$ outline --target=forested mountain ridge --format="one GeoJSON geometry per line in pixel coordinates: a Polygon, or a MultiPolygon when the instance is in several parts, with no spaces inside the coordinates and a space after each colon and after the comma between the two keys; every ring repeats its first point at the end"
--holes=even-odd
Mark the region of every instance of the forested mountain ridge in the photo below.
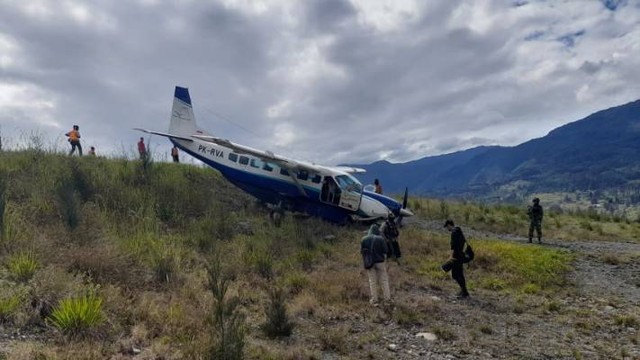
{"type": "Polygon", "coordinates": [[[487,196],[514,186],[529,192],[560,192],[610,189],[640,185],[640,100],[597,112],[585,118],[554,129],[545,136],[511,147],[494,146],[474,148],[449,154],[428,157],[405,163],[393,164],[385,161],[381,161],[366,165],[354,165],[366,169],[367,173],[357,176],[365,183],[371,183],[375,177],[380,179],[387,193],[401,193],[407,186],[413,194],[445,196],[487,196]]]}

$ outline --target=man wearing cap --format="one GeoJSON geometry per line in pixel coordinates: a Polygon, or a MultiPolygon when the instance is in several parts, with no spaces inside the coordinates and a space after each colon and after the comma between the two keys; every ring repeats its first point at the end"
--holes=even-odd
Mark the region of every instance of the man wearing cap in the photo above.
{"type": "Polygon", "coordinates": [[[539,203],[540,199],[536,197],[532,201],[533,205],[528,207],[528,215],[530,220],[530,224],[528,236],[528,242],[532,244],[533,233],[535,228],[537,235],[538,243],[541,243],[541,230],[543,215],[543,208],[539,203]]]}
{"type": "Polygon", "coordinates": [[[460,227],[455,226],[453,220],[447,219],[444,226],[451,234],[451,257],[449,261],[451,264],[452,278],[457,282],[461,289],[457,296],[457,298],[461,299],[469,297],[469,294],[466,287],[466,281],[464,275],[463,268],[464,250],[465,238],[460,227]]]}

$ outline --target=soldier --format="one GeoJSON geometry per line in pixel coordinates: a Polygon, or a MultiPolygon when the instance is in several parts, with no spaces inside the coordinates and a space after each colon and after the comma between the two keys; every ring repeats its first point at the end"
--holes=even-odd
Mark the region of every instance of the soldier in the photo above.
{"type": "Polygon", "coordinates": [[[537,235],[538,243],[541,243],[541,238],[542,234],[541,230],[543,215],[543,208],[539,203],[540,199],[536,197],[533,200],[533,205],[528,207],[528,211],[527,212],[530,220],[530,224],[528,236],[528,242],[532,244],[533,233],[535,228],[537,235]]]}

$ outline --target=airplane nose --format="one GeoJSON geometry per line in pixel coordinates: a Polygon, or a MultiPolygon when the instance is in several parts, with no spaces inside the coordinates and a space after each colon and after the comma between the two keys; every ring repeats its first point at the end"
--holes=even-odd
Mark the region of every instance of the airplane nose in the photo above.
{"type": "Polygon", "coordinates": [[[408,209],[404,208],[401,208],[399,212],[400,216],[407,217],[415,216],[414,215],[414,213],[408,209]]]}

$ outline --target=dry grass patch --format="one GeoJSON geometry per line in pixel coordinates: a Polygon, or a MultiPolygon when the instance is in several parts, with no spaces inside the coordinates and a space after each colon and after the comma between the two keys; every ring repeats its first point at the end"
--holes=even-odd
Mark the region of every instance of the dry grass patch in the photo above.
{"type": "Polygon", "coordinates": [[[313,294],[305,290],[295,297],[294,297],[290,303],[289,308],[290,311],[293,315],[303,317],[314,317],[318,310],[320,306],[318,302],[317,297],[313,294]]]}

